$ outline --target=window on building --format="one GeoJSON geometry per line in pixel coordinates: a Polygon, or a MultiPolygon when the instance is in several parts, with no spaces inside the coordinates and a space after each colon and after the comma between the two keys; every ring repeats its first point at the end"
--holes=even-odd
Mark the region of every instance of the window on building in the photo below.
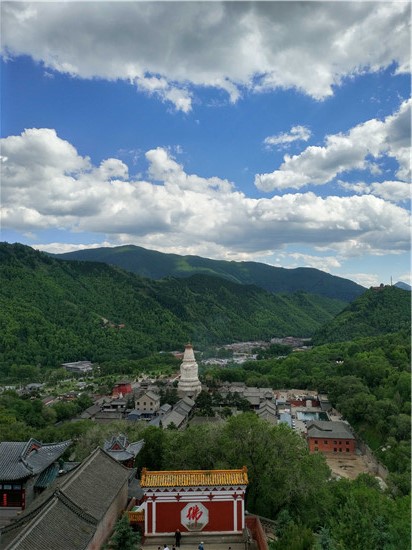
{"type": "Polygon", "coordinates": [[[328,440],[324,440],[324,444],[327,445],[328,445],[329,441],[328,443],[328,440]]]}
{"type": "Polygon", "coordinates": [[[319,450],[317,446],[315,446],[314,449],[314,451],[318,451],[319,450]]]}
{"type": "Polygon", "coordinates": [[[348,441],[346,441],[346,445],[349,445],[351,443],[348,441]]]}
{"type": "Polygon", "coordinates": [[[334,452],[336,453],[337,452],[337,448],[334,448],[334,452]]]}
{"type": "Polygon", "coordinates": [[[337,442],[335,439],[333,442],[336,446],[337,442]]]}
{"type": "Polygon", "coordinates": [[[314,440],[314,442],[317,446],[318,443],[318,440],[314,440]]]}
{"type": "Polygon", "coordinates": [[[350,451],[350,449],[348,448],[346,448],[346,452],[349,453],[350,451]]]}
{"type": "Polygon", "coordinates": [[[342,452],[342,448],[339,448],[339,452],[342,452]]]}

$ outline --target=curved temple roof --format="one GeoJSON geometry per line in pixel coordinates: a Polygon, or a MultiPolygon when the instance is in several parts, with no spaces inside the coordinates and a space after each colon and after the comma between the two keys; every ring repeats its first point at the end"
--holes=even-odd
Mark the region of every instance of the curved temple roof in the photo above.
{"type": "Polygon", "coordinates": [[[32,438],[27,442],[0,442],[0,479],[4,481],[11,480],[23,479],[39,473],[43,471],[60,457],[71,443],[70,440],[57,443],[43,444],[32,438]]]}

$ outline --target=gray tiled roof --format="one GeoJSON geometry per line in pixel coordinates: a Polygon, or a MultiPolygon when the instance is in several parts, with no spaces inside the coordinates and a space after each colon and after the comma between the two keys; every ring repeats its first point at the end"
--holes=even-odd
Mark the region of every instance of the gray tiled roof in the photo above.
{"type": "Polygon", "coordinates": [[[79,467],[65,477],[60,486],[65,495],[80,505],[84,511],[99,519],[105,514],[114,497],[118,492],[123,483],[127,480],[130,475],[130,470],[119,464],[101,449],[96,449],[88,459],[79,467]]]}
{"type": "Polygon", "coordinates": [[[318,420],[314,421],[308,422],[307,427],[307,431],[308,437],[326,438],[347,439],[355,439],[348,425],[343,422],[335,421],[319,421],[318,420]]]}
{"type": "Polygon", "coordinates": [[[244,397],[251,405],[255,406],[260,404],[260,399],[259,395],[247,395],[245,392],[244,397]]]}
{"type": "Polygon", "coordinates": [[[129,412],[127,416],[127,420],[139,420],[141,417],[141,413],[139,410],[135,409],[134,409],[133,410],[129,412]]]}
{"type": "Polygon", "coordinates": [[[45,444],[44,445],[31,438],[28,442],[0,442],[0,480],[4,481],[22,479],[38,474],[44,470],[61,456],[71,443],[70,440],[59,443],[45,444]]]}
{"type": "Polygon", "coordinates": [[[88,418],[92,417],[99,412],[100,412],[101,408],[101,405],[99,404],[95,404],[85,410],[81,413],[81,418],[88,418]]]}
{"type": "Polygon", "coordinates": [[[130,476],[130,471],[114,460],[101,449],[96,449],[79,467],[57,480],[55,486],[48,489],[29,506],[17,520],[0,530],[0,546],[6,550],[45,550],[85,550],[96,531],[98,525],[130,476]]]}
{"type": "Polygon", "coordinates": [[[183,424],[186,418],[186,416],[174,410],[164,416],[161,420],[163,428],[167,428],[172,423],[178,428],[183,424]]]}
{"type": "Polygon", "coordinates": [[[118,461],[125,461],[131,458],[135,458],[145,444],[143,439],[133,443],[129,444],[125,435],[121,434],[118,436],[113,438],[109,441],[105,441],[103,448],[107,454],[108,454],[113,458],[118,461]],[[116,442],[121,448],[118,450],[111,449],[116,442]]]}
{"type": "Polygon", "coordinates": [[[37,513],[25,521],[21,519],[2,530],[0,543],[5,550],[42,550],[46,549],[55,550],[85,550],[96,532],[97,520],[85,514],[63,496],[60,492],[56,491],[37,513]]]}
{"type": "Polygon", "coordinates": [[[59,466],[57,463],[53,463],[45,470],[40,474],[35,484],[35,488],[43,489],[51,485],[51,483],[55,480],[58,475],[59,471],[59,466]]]}
{"type": "Polygon", "coordinates": [[[187,397],[183,397],[185,398],[180,399],[173,408],[173,410],[177,412],[186,416],[188,416],[195,404],[195,402],[191,399],[187,397]]]}
{"type": "Polygon", "coordinates": [[[276,406],[273,402],[267,401],[262,403],[261,403],[258,410],[257,409],[257,414],[259,414],[262,412],[270,411],[271,413],[276,414],[277,410],[276,406]]]}
{"type": "Polygon", "coordinates": [[[143,397],[155,401],[160,401],[160,395],[157,394],[151,391],[147,391],[141,395],[138,399],[139,400],[143,398],[143,397]]]}

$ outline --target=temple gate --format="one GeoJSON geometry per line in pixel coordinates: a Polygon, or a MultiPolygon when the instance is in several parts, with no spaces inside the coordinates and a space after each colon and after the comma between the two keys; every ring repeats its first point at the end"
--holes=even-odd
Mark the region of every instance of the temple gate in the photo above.
{"type": "Polygon", "coordinates": [[[244,511],[245,492],[248,482],[247,467],[236,470],[194,470],[172,471],[150,471],[143,469],[141,479],[141,486],[144,492],[145,522],[145,535],[172,534],[178,529],[182,532],[197,532],[237,534],[242,532],[245,526],[244,511]]]}

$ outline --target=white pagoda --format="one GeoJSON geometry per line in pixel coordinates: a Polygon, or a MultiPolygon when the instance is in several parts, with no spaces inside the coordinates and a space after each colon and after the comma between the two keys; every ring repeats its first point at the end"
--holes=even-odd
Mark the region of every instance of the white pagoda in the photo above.
{"type": "Polygon", "coordinates": [[[191,344],[186,344],[183,359],[180,368],[180,379],[178,385],[178,393],[181,395],[194,397],[200,393],[202,389],[198,376],[198,365],[195,359],[193,348],[191,344]]]}

